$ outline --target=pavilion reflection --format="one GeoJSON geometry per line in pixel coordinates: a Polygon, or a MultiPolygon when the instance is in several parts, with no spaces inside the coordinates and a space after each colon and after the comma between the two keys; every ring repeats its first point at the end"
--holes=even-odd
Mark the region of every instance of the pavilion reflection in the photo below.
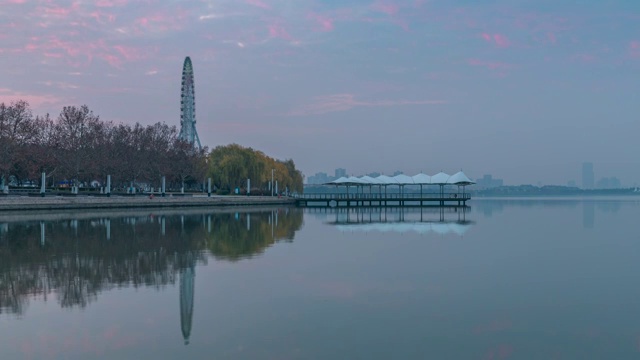
{"type": "Polygon", "coordinates": [[[378,208],[367,208],[334,209],[328,224],[333,225],[340,231],[387,232],[412,232],[420,234],[432,233],[442,235],[451,233],[460,236],[465,234],[474,222],[466,219],[466,215],[470,211],[469,207],[458,208],[454,207],[448,208],[444,207],[434,208],[378,208]]]}
{"type": "Polygon", "coordinates": [[[104,212],[97,214],[25,214],[26,221],[20,221],[20,216],[0,214],[0,313],[24,314],[31,298],[48,300],[52,293],[62,308],[73,307],[84,308],[97,299],[100,293],[119,287],[150,287],[160,290],[179,281],[181,329],[185,344],[189,343],[194,312],[195,275],[197,266],[207,264],[209,258],[224,261],[237,261],[261,254],[268,247],[280,241],[293,241],[295,233],[302,225],[302,212],[296,208],[240,211],[228,209],[204,213],[198,209],[162,211],[139,213],[104,212]]]}

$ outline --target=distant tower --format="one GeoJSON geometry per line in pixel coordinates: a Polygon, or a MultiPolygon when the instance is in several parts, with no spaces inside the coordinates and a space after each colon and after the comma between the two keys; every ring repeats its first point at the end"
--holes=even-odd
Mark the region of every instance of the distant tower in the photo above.
{"type": "Polygon", "coordinates": [[[193,144],[201,149],[201,145],[196,128],[195,102],[194,76],[192,63],[190,57],[187,56],[184,61],[182,74],[181,93],[181,119],[180,123],[181,127],[179,135],[179,138],[193,144]]]}
{"type": "Polygon", "coordinates": [[[589,162],[586,162],[582,164],[582,188],[585,189],[593,189],[594,187],[594,180],[595,176],[594,175],[593,164],[589,162]]]}

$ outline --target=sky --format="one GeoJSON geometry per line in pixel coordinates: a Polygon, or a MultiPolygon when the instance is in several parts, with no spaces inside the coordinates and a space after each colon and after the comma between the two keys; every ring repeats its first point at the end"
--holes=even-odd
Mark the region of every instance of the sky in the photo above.
{"type": "Polygon", "coordinates": [[[464,171],[472,179],[490,173],[510,184],[565,184],[572,179],[581,184],[581,163],[593,162],[596,178],[618,176],[626,186],[640,185],[640,157],[635,149],[640,129],[640,1],[498,0],[299,0],[213,0],[191,1],[159,0],[101,0],[87,1],[37,0],[0,0],[0,103],[27,99],[35,114],[57,117],[63,106],[85,104],[105,121],[150,124],[160,121],[179,126],[181,69],[185,56],[190,56],[194,65],[197,128],[202,144],[211,147],[233,143],[254,148],[280,159],[293,159],[306,176],[345,167],[349,175],[359,176],[371,172],[391,174],[398,169],[408,174],[464,171]]]}

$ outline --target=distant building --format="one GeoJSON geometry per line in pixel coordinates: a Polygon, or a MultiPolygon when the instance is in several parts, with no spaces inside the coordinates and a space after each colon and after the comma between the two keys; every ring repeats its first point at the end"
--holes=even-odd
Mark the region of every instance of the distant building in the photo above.
{"type": "Polygon", "coordinates": [[[593,189],[594,187],[594,181],[595,177],[594,175],[593,164],[589,162],[586,162],[582,164],[582,188],[585,189],[593,189]]]}
{"type": "Polygon", "coordinates": [[[371,178],[376,178],[380,176],[381,174],[377,172],[374,172],[366,174],[368,176],[373,177],[371,178]]]}
{"type": "Polygon", "coordinates": [[[346,169],[342,168],[338,168],[336,169],[335,170],[335,178],[337,179],[341,177],[347,177],[347,173],[346,169]]]}
{"type": "Polygon", "coordinates": [[[491,174],[485,174],[482,178],[476,179],[476,184],[477,186],[487,188],[491,188],[503,186],[503,179],[494,179],[491,174]]]}
{"type": "Polygon", "coordinates": [[[308,177],[307,180],[307,184],[323,184],[336,179],[323,172],[319,172],[314,175],[308,177]]]}
{"type": "Polygon", "coordinates": [[[576,181],[574,180],[570,180],[569,182],[568,180],[567,186],[570,187],[577,187],[576,181]]]}
{"type": "Polygon", "coordinates": [[[393,176],[395,176],[403,174],[403,171],[398,170],[394,172],[393,176]]]}
{"type": "Polygon", "coordinates": [[[596,185],[597,189],[617,189],[621,188],[621,183],[619,179],[615,177],[605,177],[600,179],[599,179],[596,185]]]}

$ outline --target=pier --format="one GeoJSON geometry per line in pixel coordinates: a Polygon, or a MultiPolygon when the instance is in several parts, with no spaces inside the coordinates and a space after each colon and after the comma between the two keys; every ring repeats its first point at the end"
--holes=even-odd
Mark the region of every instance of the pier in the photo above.
{"type": "Polygon", "coordinates": [[[355,194],[335,193],[310,193],[301,195],[295,197],[296,205],[302,207],[334,207],[338,208],[345,207],[465,207],[467,201],[471,199],[470,193],[372,193],[359,193],[355,194]]]}
{"type": "Polygon", "coordinates": [[[335,186],[335,192],[307,193],[296,196],[296,205],[302,207],[443,207],[465,207],[467,202],[472,197],[465,191],[466,186],[476,184],[460,171],[452,176],[442,172],[432,176],[422,173],[412,176],[401,174],[391,177],[383,175],[373,178],[368,176],[356,177],[343,177],[322,185],[335,186]],[[434,187],[439,187],[439,192],[423,192],[424,188],[434,187]],[[355,193],[350,193],[350,188],[355,188],[355,193]],[[340,187],[344,187],[344,192],[340,191],[340,187]],[[389,186],[393,190],[388,192],[389,186]]]}

